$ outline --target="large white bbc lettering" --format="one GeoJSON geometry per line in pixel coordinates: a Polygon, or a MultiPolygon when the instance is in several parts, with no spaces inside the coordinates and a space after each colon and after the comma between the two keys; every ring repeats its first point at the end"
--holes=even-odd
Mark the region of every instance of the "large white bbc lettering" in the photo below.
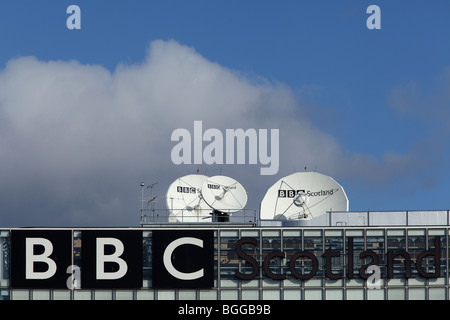
{"type": "Polygon", "coordinates": [[[122,242],[118,239],[114,238],[96,238],[96,248],[97,252],[96,259],[96,278],[99,280],[112,280],[122,278],[126,273],[128,269],[128,265],[124,260],[120,258],[124,251],[124,246],[122,242]],[[105,272],[104,267],[106,262],[112,262],[118,264],[119,268],[116,272],[105,272]],[[106,256],[104,249],[106,245],[111,245],[115,247],[115,252],[106,256]]]}
{"type": "Polygon", "coordinates": [[[204,269],[203,268],[194,272],[188,273],[181,272],[176,269],[173,265],[171,259],[174,250],[182,245],[189,244],[197,246],[203,248],[203,240],[196,238],[188,237],[184,237],[175,240],[170,243],[165,250],[163,256],[163,262],[166,269],[172,276],[181,280],[194,280],[203,277],[204,273],[204,269]]]}
{"type": "Polygon", "coordinates": [[[55,261],[48,257],[53,253],[53,244],[48,239],[42,238],[26,238],[25,242],[26,272],[26,279],[47,279],[52,277],[57,271],[57,267],[55,261]],[[39,262],[47,264],[48,267],[46,271],[38,272],[34,270],[34,262],[39,262]],[[44,252],[41,254],[34,254],[34,246],[40,246],[44,247],[44,252]]]}

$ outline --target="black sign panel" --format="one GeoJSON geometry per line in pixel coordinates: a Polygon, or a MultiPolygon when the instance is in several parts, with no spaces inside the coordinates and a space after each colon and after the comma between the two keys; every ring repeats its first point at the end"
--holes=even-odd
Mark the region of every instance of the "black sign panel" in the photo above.
{"type": "Polygon", "coordinates": [[[152,261],[153,275],[153,287],[158,288],[209,288],[214,286],[214,231],[208,230],[155,230],[152,234],[152,245],[153,257],[152,261]]]}
{"type": "Polygon", "coordinates": [[[68,276],[66,272],[67,268],[71,265],[72,251],[72,235],[70,230],[11,230],[11,287],[16,288],[67,288],[66,283],[68,276]]]}
{"type": "Polygon", "coordinates": [[[126,230],[86,230],[82,232],[82,258],[81,267],[82,273],[81,280],[82,288],[138,288],[142,287],[142,262],[143,258],[142,247],[142,231],[126,230]]]}

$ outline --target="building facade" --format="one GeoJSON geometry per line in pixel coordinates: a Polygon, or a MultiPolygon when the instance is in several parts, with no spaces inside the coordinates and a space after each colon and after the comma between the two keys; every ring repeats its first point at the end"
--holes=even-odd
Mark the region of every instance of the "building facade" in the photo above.
{"type": "Polygon", "coordinates": [[[405,212],[404,217],[389,225],[380,225],[376,214],[366,213],[366,219],[358,219],[363,213],[355,214],[345,221],[331,217],[325,226],[293,226],[272,222],[252,224],[227,223],[146,225],[134,228],[48,228],[0,229],[1,254],[0,259],[0,298],[6,300],[436,300],[449,300],[449,236],[448,211],[420,213],[420,218],[415,214],[405,212]]]}

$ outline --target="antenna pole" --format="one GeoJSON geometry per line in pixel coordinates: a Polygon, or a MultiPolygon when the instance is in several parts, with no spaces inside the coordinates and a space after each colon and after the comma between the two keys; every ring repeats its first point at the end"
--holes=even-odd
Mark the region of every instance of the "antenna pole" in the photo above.
{"type": "Polygon", "coordinates": [[[151,203],[150,210],[152,214],[152,221],[154,218],[154,210],[155,212],[154,206],[154,202],[157,198],[152,196],[152,191],[153,187],[159,182],[154,183],[150,185],[146,186],[144,182],[140,182],[141,190],[141,214],[140,218],[141,224],[145,222],[144,219],[145,221],[146,216],[144,215],[144,211],[149,209],[144,209],[144,203],[146,202],[146,206],[148,206],[148,203],[151,203]],[[150,200],[147,201],[144,198],[144,188],[148,189],[149,187],[150,189],[150,200]]]}
{"type": "Polygon", "coordinates": [[[159,182],[157,182],[152,184],[146,187],[148,188],[146,189],[150,188],[150,200],[147,201],[147,206],[149,202],[151,203],[150,208],[152,221],[154,222],[155,219],[154,214],[155,210],[154,205],[154,203],[156,199],[156,197],[153,197],[153,187],[159,182]]]}
{"type": "Polygon", "coordinates": [[[141,189],[141,203],[140,220],[141,225],[144,221],[143,220],[144,204],[144,191],[145,183],[143,182],[140,183],[141,189]]]}

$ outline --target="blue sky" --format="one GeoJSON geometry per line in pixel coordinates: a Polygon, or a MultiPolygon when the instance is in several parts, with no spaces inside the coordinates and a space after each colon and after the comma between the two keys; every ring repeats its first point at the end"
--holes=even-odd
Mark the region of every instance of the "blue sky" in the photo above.
{"type": "MultiPolygon", "coordinates": [[[[137,224],[141,181],[158,181],[161,197],[171,181],[189,170],[196,170],[192,166],[173,166],[166,150],[174,146],[167,135],[136,140],[136,149],[121,149],[122,144],[111,143],[111,148],[102,153],[102,168],[110,166],[110,170],[98,173],[96,182],[91,182],[92,172],[98,172],[94,159],[84,167],[77,161],[77,174],[59,175],[49,163],[31,160],[34,156],[17,146],[24,139],[51,139],[55,133],[42,133],[34,121],[16,126],[24,121],[14,105],[8,103],[29,92],[18,90],[24,76],[34,77],[30,70],[40,70],[44,76],[62,67],[56,72],[71,75],[75,70],[86,70],[86,74],[79,78],[73,75],[71,84],[60,88],[56,81],[54,88],[58,95],[38,96],[24,109],[29,114],[61,113],[65,90],[73,90],[90,72],[115,79],[122,67],[128,70],[145,69],[148,63],[156,75],[159,65],[163,73],[158,78],[172,77],[176,83],[180,77],[169,67],[181,57],[198,58],[198,68],[186,71],[195,74],[197,70],[220,68],[222,82],[228,81],[228,71],[251,90],[268,90],[272,101],[264,123],[250,120],[242,122],[242,115],[232,110],[226,115],[230,121],[214,120],[213,110],[205,125],[216,128],[233,128],[234,118],[236,125],[264,128],[271,125],[283,131],[282,122],[294,118],[306,131],[299,131],[297,139],[310,141],[324,151],[321,159],[321,152],[298,147],[293,138],[281,145],[280,161],[283,161],[277,176],[242,178],[247,183],[261,184],[261,189],[248,191],[256,206],[263,197],[262,191],[283,176],[306,167],[335,177],[343,186],[350,200],[350,210],[450,209],[450,1],[54,1],[2,0],[0,5],[0,85],[9,84],[8,90],[0,88],[0,115],[8,115],[0,121],[2,137],[12,135],[14,138],[0,140],[0,156],[8,154],[8,163],[18,163],[31,155],[30,162],[24,162],[27,171],[18,166],[8,176],[6,164],[2,170],[3,205],[0,204],[0,212],[11,212],[1,219],[9,226],[43,223],[44,224],[137,224]],[[105,159],[120,158],[123,153],[142,152],[143,160],[110,181],[106,176],[114,175],[120,163],[109,164],[105,159]],[[73,3],[81,8],[81,30],[67,30],[66,8],[73,3]],[[366,26],[368,5],[376,4],[381,8],[381,30],[370,30],[366,26]],[[66,192],[58,202],[59,191],[48,187],[62,177],[77,187],[66,192]],[[24,209],[23,195],[31,195],[34,209],[24,209]],[[93,186],[98,195],[83,194],[83,183],[93,186]],[[175,60],[157,58],[157,52],[172,52],[175,60]],[[277,96],[289,106],[277,109],[277,96]],[[156,146],[165,145],[164,152],[151,152],[156,146]],[[13,176],[22,180],[25,186],[12,183],[13,176]],[[31,133],[26,131],[30,124],[36,125],[31,133]],[[299,148],[298,154],[283,150],[299,148]],[[23,60],[24,57],[35,57],[34,61],[23,60]],[[294,112],[277,116],[277,112],[294,112]]],[[[241,177],[242,166],[201,166],[199,170],[241,177]]],[[[177,127],[192,128],[194,119],[201,120],[201,107],[183,120],[166,125],[169,133],[177,127]]],[[[150,119],[150,122],[134,123],[151,126],[153,113],[160,105],[154,104],[144,111],[137,107],[129,117],[150,119]]],[[[101,100],[99,93],[91,96],[82,90],[86,104],[115,104],[119,100],[101,100]]],[[[47,153],[36,147],[36,159],[54,158],[55,163],[63,160],[51,147],[47,153]]],[[[79,150],[88,154],[94,146],[71,140],[61,142],[63,145],[81,145],[79,150]]],[[[164,90],[157,91],[162,96],[154,101],[167,101],[164,90]]],[[[188,109],[190,104],[179,101],[180,110],[188,109]]],[[[203,99],[188,101],[194,105],[202,105],[203,99]]],[[[141,131],[127,130],[134,139],[141,131]]],[[[285,129],[291,137],[296,135],[295,129],[285,129]]],[[[80,120],[90,129],[87,116],[80,120]]],[[[144,102],[149,97],[129,98],[144,102]]],[[[67,159],[66,170],[74,166],[67,159]]],[[[113,111],[126,114],[126,108],[113,111]]]]}

